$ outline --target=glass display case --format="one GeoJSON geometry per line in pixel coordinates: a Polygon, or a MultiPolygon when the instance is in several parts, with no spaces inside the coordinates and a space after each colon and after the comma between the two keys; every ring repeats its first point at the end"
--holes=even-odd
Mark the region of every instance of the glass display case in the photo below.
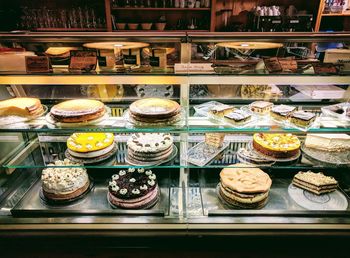
{"type": "Polygon", "coordinates": [[[79,230],[92,229],[106,235],[110,229],[116,234],[152,234],[156,231],[165,234],[235,234],[236,230],[272,231],[305,233],[305,229],[315,232],[326,230],[334,232],[349,232],[350,164],[350,101],[349,34],[275,33],[252,33],[243,35],[232,33],[173,33],[161,36],[134,32],[122,36],[111,33],[57,33],[1,34],[0,88],[2,100],[15,99],[10,102],[0,101],[0,158],[1,162],[0,187],[0,230],[36,231],[79,230]],[[93,53],[97,68],[72,69],[81,59],[72,63],[74,52],[93,53]],[[51,62],[49,71],[28,72],[28,56],[46,57],[51,62]]]}

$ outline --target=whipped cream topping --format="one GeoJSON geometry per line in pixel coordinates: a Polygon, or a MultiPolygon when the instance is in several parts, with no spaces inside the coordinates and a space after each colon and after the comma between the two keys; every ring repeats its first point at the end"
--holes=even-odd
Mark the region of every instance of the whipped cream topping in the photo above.
{"type": "Polygon", "coordinates": [[[137,152],[153,152],[162,151],[168,149],[173,143],[173,138],[170,134],[166,133],[135,133],[137,134],[132,134],[127,143],[128,147],[137,152]]]}
{"type": "MultiPolygon", "coordinates": [[[[81,188],[89,182],[88,175],[85,168],[76,168],[56,167],[58,168],[52,167],[54,168],[47,168],[42,171],[42,175],[41,177],[43,190],[46,192],[56,194],[68,194],[73,192],[81,188]]],[[[49,166],[78,166],[82,164],[72,162],[67,159],[57,161],[53,164],[49,164],[49,166]]]]}

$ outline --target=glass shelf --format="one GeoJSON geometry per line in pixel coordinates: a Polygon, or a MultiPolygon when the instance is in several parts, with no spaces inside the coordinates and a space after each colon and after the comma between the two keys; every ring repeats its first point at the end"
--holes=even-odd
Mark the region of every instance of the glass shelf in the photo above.
{"type": "MultiPolygon", "coordinates": [[[[78,167],[84,167],[88,169],[113,169],[118,168],[123,169],[131,167],[137,168],[146,166],[143,165],[131,165],[127,163],[125,159],[127,152],[126,140],[129,136],[117,136],[116,139],[118,149],[115,155],[103,162],[95,164],[89,164],[78,166],[54,166],[50,165],[56,160],[62,160],[66,158],[65,154],[66,148],[66,140],[67,136],[51,137],[39,136],[39,140],[43,140],[40,144],[36,141],[28,142],[27,146],[37,144],[36,147],[30,148],[27,154],[27,159],[22,156],[14,155],[2,164],[2,167],[6,169],[41,169],[49,167],[65,167],[69,168],[78,167]]],[[[207,164],[202,166],[197,166],[187,161],[187,152],[195,145],[204,140],[203,135],[191,135],[188,140],[182,139],[178,136],[174,136],[174,143],[178,150],[177,155],[172,159],[160,165],[148,166],[148,168],[171,169],[169,168],[180,169],[221,169],[241,162],[237,158],[237,151],[241,148],[247,147],[253,137],[236,135],[229,136],[224,140],[229,143],[227,148],[220,153],[207,164]]],[[[327,169],[331,171],[335,170],[348,169],[348,167],[344,166],[329,165],[308,160],[301,151],[300,157],[293,162],[282,163],[278,163],[271,165],[258,165],[250,164],[251,167],[259,167],[266,171],[272,171],[279,170],[285,172],[315,169],[327,169]]]]}
{"type": "Polygon", "coordinates": [[[6,125],[0,127],[0,132],[16,132],[57,133],[90,132],[101,132],[124,133],[140,132],[151,133],[155,131],[159,132],[182,133],[188,133],[225,132],[250,133],[261,132],[282,133],[284,132],[302,134],[309,133],[318,133],[341,132],[345,133],[350,132],[350,127],[349,122],[341,121],[335,118],[327,118],[325,121],[321,120],[317,125],[306,130],[301,128],[293,127],[289,125],[287,127],[265,118],[260,121],[255,122],[242,127],[235,127],[228,125],[224,125],[220,122],[203,117],[189,117],[186,125],[186,121],[172,126],[154,127],[136,127],[125,121],[123,117],[110,117],[104,121],[96,125],[83,125],[76,127],[61,127],[48,123],[44,117],[40,117],[40,118],[26,122],[6,125]]]}

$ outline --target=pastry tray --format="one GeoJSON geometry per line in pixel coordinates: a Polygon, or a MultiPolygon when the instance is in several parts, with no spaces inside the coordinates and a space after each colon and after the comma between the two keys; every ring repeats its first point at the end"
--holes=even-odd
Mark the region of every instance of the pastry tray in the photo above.
{"type": "Polygon", "coordinates": [[[160,197],[158,202],[151,209],[143,210],[112,209],[107,199],[108,185],[108,180],[97,180],[94,182],[94,186],[88,194],[83,198],[74,202],[64,205],[61,204],[55,205],[48,204],[43,201],[40,196],[41,184],[41,180],[38,178],[36,182],[27,192],[11,211],[12,215],[18,217],[23,217],[54,216],[70,216],[75,215],[80,216],[103,215],[109,215],[114,216],[118,215],[123,216],[133,215],[142,216],[159,216],[163,217],[169,215],[170,207],[170,196],[172,188],[160,184],[160,197]]]}
{"type": "Polygon", "coordinates": [[[348,110],[350,107],[350,102],[343,102],[345,103],[341,103],[329,106],[323,107],[321,109],[322,113],[326,116],[334,117],[339,119],[340,120],[350,122],[350,117],[347,117],[345,111],[343,114],[339,114],[330,110],[331,107],[336,106],[342,107],[343,109],[347,108],[348,110]]]}
{"type": "MultiPolygon", "coordinates": [[[[212,184],[208,184],[204,187],[198,189],[200,192],[201,200],[203,204],[204,215],[211,216],[240,216],[244,215],[259,216],[284,216],[310,216],[325,215],[328,213],[333,215],[335,214],[344,215],[344,211],[347,215],[350,210],[350,205],[348,205],[346,210],[338,211],[340,210],[316,210],[310,211],[297,204],[289,194],[288,191],[289,186],[292,180],[291,178],[272,178],[273,182],[269,194],[268,200],[266,205],[260,209],[235,209],[231,208],[225,203],[221,201],[217,194],[216,185],[217,187],[217,182],[212,184]]],[[[340,187],[337,191],[341,196],[347,200],[348,204],[350,204],[350,200],[347,195],[343,193],[340,187]]]]}

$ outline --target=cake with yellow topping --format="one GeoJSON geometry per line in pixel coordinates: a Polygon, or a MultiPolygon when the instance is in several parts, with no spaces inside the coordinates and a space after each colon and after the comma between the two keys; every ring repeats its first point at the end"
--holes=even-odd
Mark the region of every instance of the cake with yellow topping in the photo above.
{"type": "Polygon", "coordinates": [[[256,133],[253,137],[253,146],[255,150],[265,155],[270,156],[276,158],[289,158],[293,157],[298,154],[300,147],[300,141],[297,136],[290,134],[272,134],[256,133]]]}
{"type": "Polygon", "coordinates": [[[111,133],[75,133],[69,137],[67,141],[68,152],[71,156],[75,158],[90,159],[103,156],[108,155],[112,152],[115,147],[114,139],[114,135],[111,133]]]}

